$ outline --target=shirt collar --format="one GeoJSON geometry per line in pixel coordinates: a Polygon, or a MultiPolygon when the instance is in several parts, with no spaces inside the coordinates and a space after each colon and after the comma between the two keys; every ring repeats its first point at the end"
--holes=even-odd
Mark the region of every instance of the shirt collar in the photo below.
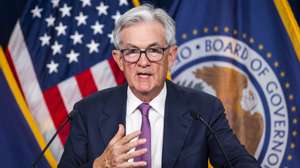
{"type": "MultiPolygon", "coordinates": [[[[165,108],[165,103],[167,92],[166,84],[165,82],[163,88],[160,92],[154,99],[149,102],[150,105],[153,110],[159,114],[163,116],[164,116],[164,110],[161,110],[161,108],[165,108]]],[[[128,85],[127,94],[127,115],[131,115],[138,107],[138,106],[144,102],[140,100],[140,99],[135,96],[129,86],[128,85]]]]}
{"type": "Polygon", "coordinates": [[[163,89],[161,91],[153,100],[149,102],[150,105],[154,110],[156,112],[162,116],[164,116],[164,112],[163,108],[165,108],[165,103],[167,92],[166,83],[164,83],[163,89]]]}
{"type": "Polygon", "coordinates": [[[141,103],[143,103],[142,101],[135,96],[129,86],[128,85],[127,94],[127,115],[131,115],[138,107],[141,103]]]}

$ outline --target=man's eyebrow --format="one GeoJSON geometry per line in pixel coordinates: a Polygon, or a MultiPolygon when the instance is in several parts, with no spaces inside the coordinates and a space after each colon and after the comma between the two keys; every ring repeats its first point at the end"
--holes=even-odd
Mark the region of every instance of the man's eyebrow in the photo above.
{"type": "Polygon", "coordinates": [[[153,43],[149,45],[148,44],[147,48],[152,47],[159,47],[160,46],[159,43],[153,43]]]}
{"type": "Polygon", "coordinates": [[[140,48],[132,44],[127,44],[127,47],[132,48],[140,48]]]}

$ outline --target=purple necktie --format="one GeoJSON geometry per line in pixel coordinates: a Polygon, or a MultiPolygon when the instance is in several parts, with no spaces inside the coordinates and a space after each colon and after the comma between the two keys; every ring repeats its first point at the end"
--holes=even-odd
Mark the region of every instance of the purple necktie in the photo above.
{"type": "Polygon", "coordinates": [[[136,150],[143,148],[147,148],[148,150],[146,151],[148,152],[143,155],[135,158],[134,161],[146,161],[147,163],[147,164],[146,168],[151,168],[151,129],[149,119],[148,117],[150,106],[148,103],[143,103],[137,108],[141,111],[142,117],[141,133],[139,138],[144,138],[146,139],[146,143],[137,147],[136,150]]]}

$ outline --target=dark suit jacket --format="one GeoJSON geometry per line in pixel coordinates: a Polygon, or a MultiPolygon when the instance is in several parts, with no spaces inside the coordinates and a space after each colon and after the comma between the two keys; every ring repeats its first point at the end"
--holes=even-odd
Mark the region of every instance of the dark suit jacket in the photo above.
{"type": "MultiPolygon", "coordinates": [[[[163,168],[182,168],[207,168],[209,157],[214,167],[224,167],[226,164],[224,157],[214,138],[207,127],[200,121],[192,117],[191,113],[200,113],[215,131],[231,163],[234,167],[247,168],[259,167],[255,159],[249,155],[233,133],[229,126],[224,113],[224,109],[220,101],[216,98],[207,94],[178,86],[167,80],[167,93],[165,111],[163,141],[162,164],[163,168]]],[[[72,122],[71,132],[66,144],[64,152],[58,167],[91,167],[95,158],[101,155],[110,140],[116,132],[118,127],[118,123],[125,123],[127,90],[127,85],[108,89],[99,92],[78,102],[74,107],[74,116],[72,122]]]]}

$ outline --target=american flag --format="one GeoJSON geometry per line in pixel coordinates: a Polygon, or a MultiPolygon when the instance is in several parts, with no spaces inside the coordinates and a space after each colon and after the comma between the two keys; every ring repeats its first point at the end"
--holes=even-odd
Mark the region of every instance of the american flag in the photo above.
{"type": "MultiPolygon", "coordinates": [[[[124,0],[28,0],[23,13],[15,27],[8,46],[8,56],[25,98],[31,112],[45,140],[49,141],[51,137],[55,132],[57,128],[71,110],[75,102],[92,93],[105,88],[122,84],[125,80],[123,75],[111,57],[112,43],[112,32],[114,24],[121,14],[133,6],[130,1],[124,0]]],[[[57,161],[59,160],[63,151],[63,145],[66,141],[69,131],[69,126],[59,133],[59,138],[56,138],[50,148],[57,161]]]]}

